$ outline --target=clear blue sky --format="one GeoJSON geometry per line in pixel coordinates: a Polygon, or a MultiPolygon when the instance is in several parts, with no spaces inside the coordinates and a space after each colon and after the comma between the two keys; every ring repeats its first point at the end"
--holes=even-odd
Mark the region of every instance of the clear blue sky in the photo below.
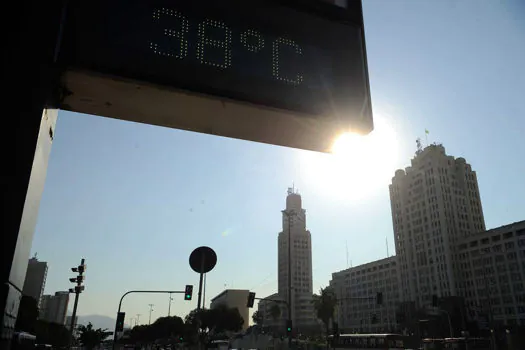
{"type": "MultiPolygon", "coordinates": [[[[183,289],[185,284],[198,284],[198,276],[188,267],[188,257],[193,248],[202,245],[212,246],[218,254],[218,265],[208,277],[207,299],[227,287],[252,289],[261,297],[277,290],[277,235],[281,228],[281,211],[284,207],[287,188],[294,182],[302,195],[313,243],[314,289],[327,285],[332,273],[347,266],[345,241],[353,266],[387,256],[385,242],[388,236],[391,255],[394,251],[388,187],[395,170],[407,166],[415,150],[415,140],[429,130],[429,141],[443,142],[449,155],[465,157],[478,173],[486,223],[489,228],[525,219],[525,68],[525,7],[520,0],[486,1],[482,0],[406,1],[364,0],[367,47],[373,105],[378,127],[375,141],[358,150],[364,157],[349,154],[349,161],[315,153],[65,112],[60,112],[33,247],[40,259],[49,263],[46,293],[69,288],[70,268],[85,256],[88,266],[85,292],[81,297],[78,313],[114,316],[120,295],[128,289],[183,289]]],[[[131,296],[122,307],[129,314],[142,314],[141,323],[147,321],[148,303],[156,304],[153,318],[167,314],[168,296],[131,296]]],[[[171,312],[183,316],[197,304],[176,296],[171,312]]]]}

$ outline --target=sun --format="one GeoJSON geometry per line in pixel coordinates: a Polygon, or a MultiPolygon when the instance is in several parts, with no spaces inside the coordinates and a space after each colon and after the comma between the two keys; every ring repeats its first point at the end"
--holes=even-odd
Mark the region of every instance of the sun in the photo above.
{"type": "Polygon", "coordinates": [[[310,186],[314,186],[323,191],[328,191],[335,196],[350,200],[359,199],[370,196],[380,191],[386,191],[395,171],[398,158],[398,142],[395,132],[384,117],[378,116],[374,120],[375,125],[374,130],[368,135],[362,135],[346,133],[338,136],[334,141],[331,154],[312,153],[308,152],[304,154],[301,160],[302,168],[305,172],[302,177],[310,186]]]}

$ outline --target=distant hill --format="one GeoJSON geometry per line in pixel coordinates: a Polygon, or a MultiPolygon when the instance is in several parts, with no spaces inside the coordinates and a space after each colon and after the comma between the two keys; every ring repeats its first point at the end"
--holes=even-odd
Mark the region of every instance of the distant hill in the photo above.
{"type": "MultiPolygon", "coordinates": [[[[78,315],[78,325],[86,325],[91,322],[94,328],[107,329],[112,332],[115,326],[116,320],[110,317],[101,315],[78,315]]],[[[71,316],[71,312],[68,312],[68,316],[71,316]]]]}

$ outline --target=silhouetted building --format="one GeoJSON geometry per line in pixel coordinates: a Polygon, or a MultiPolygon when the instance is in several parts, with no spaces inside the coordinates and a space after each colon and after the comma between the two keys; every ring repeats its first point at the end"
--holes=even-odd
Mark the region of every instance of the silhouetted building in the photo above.
{"type": "Polygon", "coordinates": [[[242,329],[248,329],[250,321],[249,316],[249,310],[247,306],[247,303],[249,291],[247,290],[230,289],[226,289],[211,300],[210,309],[214,309],[220,305],[224,305],[229,308],[236,308],[239,312],[244,321],[242,329]]]}
{"type": "Polygon", "coordinates": [[[48,265],[47,267],[47,262],[38,261],[37,257],[32,257],[34,258],[29,259],[23,290],[23,294],[34,298],[37,301],[39,308],[41,303],[41,298],[43,294],[45,286],[47,275],[48,265]]]}
{"type": "Polygon", "coordinates": [[[66,321],[66,317],[69,299],[69,292],[56,292],[55,295],[43,295],[40,310],[40,319],[44,320],[48,322],[62,324],[64,325],[66,321]]]}

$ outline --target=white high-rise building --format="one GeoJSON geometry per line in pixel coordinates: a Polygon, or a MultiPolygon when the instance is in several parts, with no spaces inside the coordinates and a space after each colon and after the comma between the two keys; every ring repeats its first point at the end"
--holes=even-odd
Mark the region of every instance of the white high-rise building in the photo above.
{"type": "MultiPolygon", "coordinates": [[[[294,329],[299,330],[317,325],[312,300],[313,289],[312,282],[312,255],[311,234],[306,228],[306,213],[302,206],[302,200],[300,195],[290,188],[286,200],[286,209],[282,211],[283,215],[282,217],[283,231],[279,233],[278,240],[278,293],[281,298],[288,301],[288,294],[290,290],[288,281],[289,249],[291,253],[291,275],[292,309],[291,317],[294,329]]],[[[288,319],[288,313],[286,307],[282,315],[283,319],[288,319]]]]}
{"type": "Polygon", "coordinates": [[[457,255],[457,245],[461,240],[486,230],[476,174],[464,159],[446,155],[443,145],[434,144],[422,149],[420,148],[411,162],[411,166],[403,170],[397,170],[390,186],[391,205],[401,296],[400,301],[414,301],[418,307],[426,307],[432,305],[432,296],[446,297],[459,295],[460,267],[457,255]]]}

